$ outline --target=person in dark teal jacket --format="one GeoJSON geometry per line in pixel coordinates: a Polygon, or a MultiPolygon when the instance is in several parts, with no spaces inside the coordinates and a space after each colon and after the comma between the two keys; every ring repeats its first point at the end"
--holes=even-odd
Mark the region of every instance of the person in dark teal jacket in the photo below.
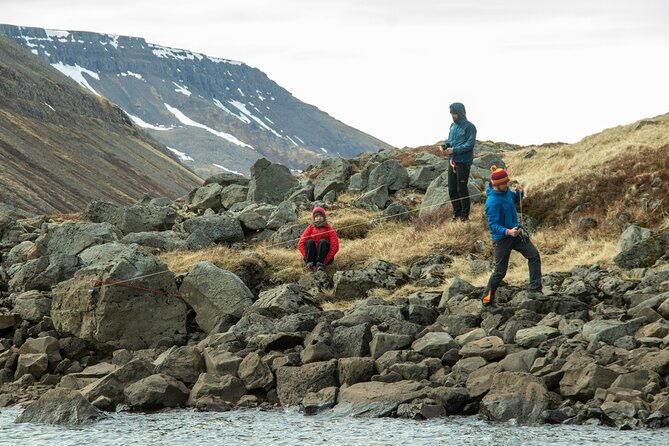
{"type": "Polygon", "coordinates": [[[453,219],[458,219],[464,221],[468,220],[470,209],[470,199],[468,189],[469,174],[474,157],[474,148],[477,130],[473,123],[467,120],[465,106],[461,103],[457,102],[450,105],[450,111],[453,122],[450,127],[448,139],[441,144],[441,148],[447,152],[450,166],[448,173],[448,189],[454,212],[453,219]]]}
{"type": "Polygon", "coordinates": [[[492,166],[491,179],[487,189],[487,197],[485,208],[489,229],[493,242],[493,248],[495,259],[495,268],[489,280],[482,298],[482,304],[487,305],[494,304],[495,293],[506,274],[511,251],[515,250],[521,253],[528,261],[530,278],[529,283],[529,290],[533,298],[542,293],[542,279],[540,254],[529,238],[524,235],[519,227],[516,205],[523,197],[524,192],[520,184],[514,192],[508,189],[509,178],[506,171],[492,166]]]}

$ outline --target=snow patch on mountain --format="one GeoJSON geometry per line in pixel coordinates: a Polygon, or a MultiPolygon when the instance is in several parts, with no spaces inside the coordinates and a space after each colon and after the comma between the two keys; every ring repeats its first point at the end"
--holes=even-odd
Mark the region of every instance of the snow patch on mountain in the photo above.
{"type": "Polygon", "coordinates": [[[194,159],[185,153],[171,147],[167,146],[168,149],[172,152],[182,161],[194,161],[194,159]]]}
{"type": "Polygon", "coordinates": [[[178,84],[179,83],[173,82],[173,83],[177,88],[174,90],[187,96],[191,96],[192,93],[190,92],[186,86],[178,84]]]}
{"type": "Polygon", "coordinates": [[[87,89],[94,93],[95,95],[100,96],[90,85],[83,75],[84,73],[93,78],[97,80],[101,80],[98,74],[94,72],[81,67],[78,65],[66,65],[61,62],[56,63],[51,65],[62,73],[71,78],[87,89]]]}
{"type": "Polygon", "coordinates": [[[272,128],[266,124],[259,118],[254,115],[246,108],[246,104],[233,100],[228,102],[239,110],[245,115],[252,119],[256,122],[263,128],[271,132],[277,136],[283,137],[278,133],[272,128]]]}
{"type": "Polygon", "coordinates": [[[131,114],[126,113],[133,121],[137,126],[144,128],[161,131],[166,131],[171,130],[175,127],[171,126],[168,127],[161,124],[155,125],[147,123],[140,118],[131,114]]]}

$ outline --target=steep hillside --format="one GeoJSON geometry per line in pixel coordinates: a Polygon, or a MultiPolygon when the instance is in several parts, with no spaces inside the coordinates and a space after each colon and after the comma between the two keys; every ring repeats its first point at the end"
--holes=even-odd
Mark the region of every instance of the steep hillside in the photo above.
{"type": "Polygon", "coordinates": [[[6,35],[98,95],[105,97],[125,110],[137,124],[180,156],[182,161],[204,177],[227,169],[247,175],[252,164],[261,156],[295,169],[301,169],[328,156],[352,157],[362,152],[388,148],[388,144],[346,125],[311,105],[303,103],[271,80],[262,72],[243,63],[148,43],[142,38],[109,35],[86,32],[57,31],[0,24],[0,35],[6,35]]]}
{"type": "Polygon", "coordinates": [[[138,199],[144,192],[174,198],[187,192],[201,180],[181,164],[166,148],[138,130],[121,110],[104,99],[84,90],[76,83],[32,54],[0,36],[0,152],[2,167],[0,171],[0,201],[15,205],[22,209],[39,213],[63,213],[81,210],[90,200],[101,199],[125,203],[138,199]]]}

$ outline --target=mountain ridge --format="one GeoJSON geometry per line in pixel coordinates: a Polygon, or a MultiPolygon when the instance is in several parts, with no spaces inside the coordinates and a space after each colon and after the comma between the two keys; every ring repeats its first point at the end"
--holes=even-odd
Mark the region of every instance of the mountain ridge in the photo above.
{"type": "Polygon", "coordinates": [[[388,144],[347,125],[315,107],[300,101],[258,69],[237,61],[207,56],[203,54],[149,43],[141,37],[118,36],[81,31],[60,31],[0,24],[0,34],[4,34],[96,94],[103,96],[123,109],[138,126],[179,155],[182,161],[203,177],[226,170],[247,174],[251,165],[261,157],[284,164],[293,169],[302,169],[329,156],[353,157],[361,152],[390,148],[388,144]]]}

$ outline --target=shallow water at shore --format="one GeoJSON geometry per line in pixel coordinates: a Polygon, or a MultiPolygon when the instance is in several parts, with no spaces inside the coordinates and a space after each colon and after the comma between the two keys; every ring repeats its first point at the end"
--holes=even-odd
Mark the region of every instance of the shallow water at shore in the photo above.
{"type": "Polygon", "coordinates": [[[600,426],[518,426],[511,424],[491,424],[474,417],[452,417],[420,422],[400,419],[371,419],[347,417],[328,413],[307,417],[293,410],[277,411],[246,410],[221,413],[205,413],[182,410],[154,414],[115,413],[105,420],[92,425],[71,427],[31,424],[14,424],[21,411],[18,407],[0,411],[0,445],[63,445],[227,445],[310,445],[321,444],[344,445],[456,445],[461,446],[480,445],[665,445],[669,444],[669,429],[655,430],[620,431],[600,426]]]}

